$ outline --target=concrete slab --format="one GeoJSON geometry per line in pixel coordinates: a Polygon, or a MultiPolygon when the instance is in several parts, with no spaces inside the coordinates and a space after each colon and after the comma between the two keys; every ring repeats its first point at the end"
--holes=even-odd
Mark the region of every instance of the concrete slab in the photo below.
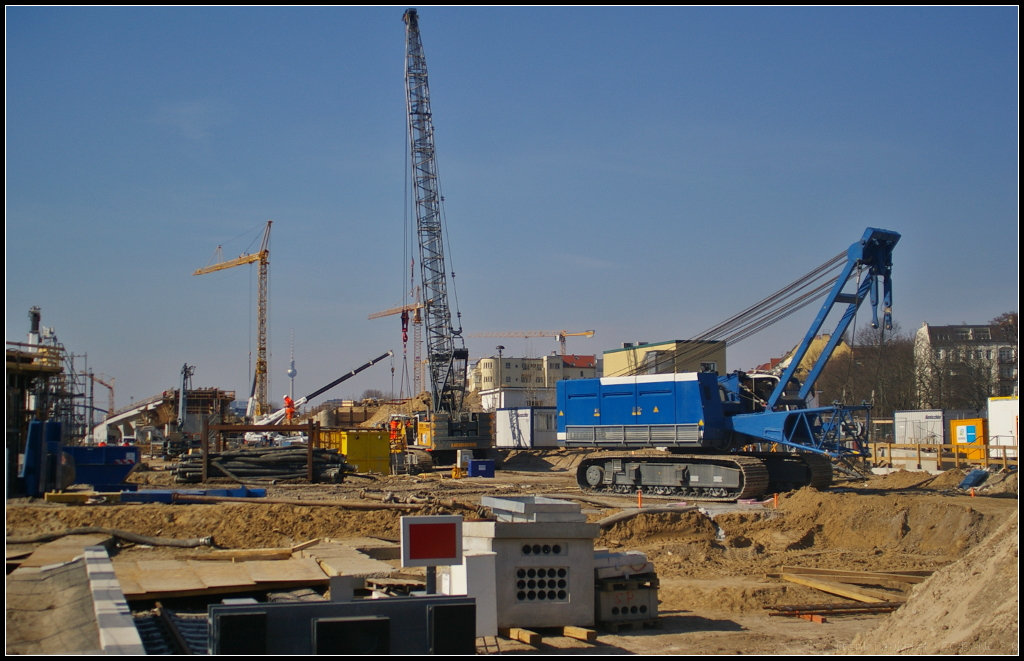
{"type": "Polygon", "coordinates": [[[83,558],[49,571],[41,571],[37,568],[19,568],[6,577],[6,654],[101,654],[98,626],[93,608],[88,576],[83,558]]]}
{"type": "Polygon", "coordinates": [[[316,560],[327,576],[342,576],[383,577],[390,576],[394,571],[394,567],[357,550],[348,545],[335,542],[325,542],[301,551],[302,557],[316,560]]]}

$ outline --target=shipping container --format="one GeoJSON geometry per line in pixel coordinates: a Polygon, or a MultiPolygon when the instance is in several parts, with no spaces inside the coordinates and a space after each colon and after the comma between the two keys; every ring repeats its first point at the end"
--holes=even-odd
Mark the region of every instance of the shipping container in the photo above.
{"type": "Polygon", "coordinates": [[[346,462],[356,467],[358,472],[369,473],[390,474],[390,436],[388,431],[376,430],[364,430],[320,429],[320,446],[324,448],[335,449],[346,456],[346,462]]]}

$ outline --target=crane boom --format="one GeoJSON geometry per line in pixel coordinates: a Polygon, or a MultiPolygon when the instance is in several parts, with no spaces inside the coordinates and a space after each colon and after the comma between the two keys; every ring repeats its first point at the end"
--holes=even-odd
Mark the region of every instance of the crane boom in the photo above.
{"type": "Polygon", "coordinates": [[[260,249],[257,253],[241,255],[237,258],[210,265],[196,270],[192,275],[201,275],[246,264],[259,263],[258,286],[257,348],[257,358],[247,416],[258,416],[267,414],[270,410],[268,394],[267,327],[269,255],[269,242],[272,220],[268,220],[263,235],[260,249]]]}
{"type": "Polygon", "coordinates": [[[405,81],[413,191],[419,248],[421,276],[424,300],[431,302],[425,308],[428,362],[434,411],[456,414],[461,411],[464,398],[468,354],[461,337],[461,330],[453,327],[448,298],[442,231],[441,196],[439,191],[426,63],[418,25],[418,15],[416,9],[408,9],[403,16],[406,27],[405,81]]]}

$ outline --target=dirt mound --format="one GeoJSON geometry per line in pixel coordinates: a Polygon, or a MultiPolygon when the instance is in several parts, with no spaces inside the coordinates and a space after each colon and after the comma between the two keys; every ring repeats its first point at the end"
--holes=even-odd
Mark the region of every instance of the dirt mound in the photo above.
{"type": "Polygon", "coordinates": [[[243,503],[179,506],[167,505],[121,505],[66,508],[58,507],[7,507],[7,536],[25,535],[69,528],[94,526],[119,529],[143,535],[176,538],[213,537],[217,545],[228,548],[251,548],[280,546],[316,538],[369,536],[400,537],[400,512],[391,510],[373,511],[345,511],[330,507],[311,507],[284,505],[251,505],[243,503]]]}
{"type": "Polygon", "coordinates": [[[781,496],[779,508],[784,514],[784,522],[765,525],[780,527],[790,535],[804,533],[802,545],[841,549],[877,549],[896,550],[906,553],[942,554],[956,557],[991,533],[993,522],[978,511],[969,506],[948,502],[940,497],[913,498],[901,496],[876,496],[860,494],[834,494],[807,488],[781,496]]]}
{"type": "Polygon", "coordinates": [[[1009,473],[991,474],[982,485],[979,491],[987,495],[1000,495],[1016,497],[1018,493],[1018,473],[1016,471],[1009,473]]]}
{"type": "Polygon", "coordinates": [[[590,451],[582,450],[551,449],[553,450],[511,450],[503,461],[503,470],[514,471],[539,472],[550,471],[574,471],[582,459],[590,451]]]}
{"type": "Polygon", "coordinates": [[[612,541],[619,544],[641,540],[647,543],[654,541],[669,541],[687,543],[712,542],[716,537],[716,526],[708,517],[697,511],[687,511],[682,513],[668,512],[639,515],[631,519],[617,523],[603,531],[598,543],[612,541]]]}
{"type": "Polygon", "coordinates": [[[871,489],[888,490],[895,490],[913,488],[934,480],[936,477],[925,471],[912,471],[900,470],[888,474],[875,476],[870,477],[866,482],[865,486],[871,489]]]}
{"type": "Polygon", "coordinates": [[[939,571],[915,589],[909,600],[881,626],[867,634],[858,635],[851,646],[851,653],[962,654],[1018,654],[1018,524],[1015,517],[1007,521],[991,536],[960,560],[939,571]]]}
{"type": "Polygon", "coordinates": [[[935,477],[924,485],[925,488],[938,490],[943,489],[948,489],[957,487],[963,480],[967,473],[967,471],[960,469],[950,469],[935,477]]]}

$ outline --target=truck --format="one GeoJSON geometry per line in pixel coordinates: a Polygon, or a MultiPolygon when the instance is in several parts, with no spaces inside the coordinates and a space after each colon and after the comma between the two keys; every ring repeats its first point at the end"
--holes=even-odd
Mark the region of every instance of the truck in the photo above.
{"type": "Polygon", "coordinates": [[[896,232],[868,227],[860,240],[846,250],[845,262],[811,327],[780,374],[735,372],[721,376],[714,372],[636,374],[557,382],[557,422],[559,446],[600,450],[585,457],[577,467],[577,483],[583,491],[649,495],[709,501],[734,501],[807,486],[826,489],[832,482],[832,458],[869,457],[866,435],[870,420],[870,404],[810,406],[815,382],[864,301],[870,299],[873,327],[879,327],[878,311],[881,306],[883,326],[891,330],[892,291],[891,286],[892,251],[901,236],[896,232]],[[846,305],[841,318],[801,384],[794,376],[833,307],[846,305]],[[853,281],[853,291],[843,291],[853,281]]]}

